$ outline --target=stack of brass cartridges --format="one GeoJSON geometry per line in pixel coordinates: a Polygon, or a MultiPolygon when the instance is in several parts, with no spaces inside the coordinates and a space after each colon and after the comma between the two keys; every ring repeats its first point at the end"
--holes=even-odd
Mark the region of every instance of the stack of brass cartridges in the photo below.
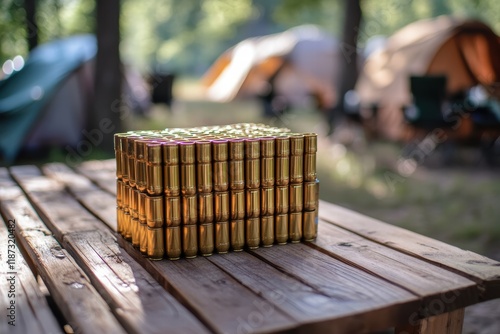
{"type": "Polygon", "coordinates": [[[244,123],[224,126],[167,129],[160,131],[139,131],[115,134],[116,171],[117,181],[117,232],[152,260],[190,258],[198,255],[209,256],[214,252],[226,254],[229,250],[240,251],[247,247],[251,249],[282,244],[313,240],[317,234],[319,181],[316,176],[317,135],[313,133],[291,133],[289,129],[271,127],[261,124],[244,123]]]}

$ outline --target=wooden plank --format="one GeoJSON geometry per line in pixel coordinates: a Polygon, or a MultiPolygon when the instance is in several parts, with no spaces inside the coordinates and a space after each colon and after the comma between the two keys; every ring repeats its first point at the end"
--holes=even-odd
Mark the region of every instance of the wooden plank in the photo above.
{"type": "Polygon", "coordinates": [[[462,330],[464,318],[464,309],[463,308],[451,312],[423,319],[413,324],[407,324],[395,327],[395,334],[433,334],[437,333],[458,334],[462,333],[462,330]]]}
{"type": "Polygon", "coordinates": [[[443,307],[439,309],[440,313],[446,312],[474,304],[478,302],[478,288],[476,283],[464,277],[414,257],[384,246],[341,228],[320,220],[318,232],[318,237],[315,241],[310,243],[311,246],[346,263],[350,264],[393,283],[421,297],[422,301],[422,310],[427,308],[437,300],[443,302],[443,307]]]}
{"type": "Polygon", "coordinates": [[[76,170],[83,175],[97,184],[97,185],[111,194],[116,195],[116,187],[115,183],[116,173],[116,164],[115,159],[111,159],[107,160],[103,160],[87,161],[81,164],[76,166],[76,170]]]}
{"type": "MultiPolygon", "coordinates": [[[[107,229],[98,229],[94,231],[68,232],[62,231],[63,238],[59,240],[75,259],[89,277],[92,283],[109,304],[113,312],[127,330],[134,333],[202,333],[207,332],[206,328],[178,302],[161,287],[148,273],[119,248],[114,237],[107,229]]],[[[65,219],[57,215],[51,215],[52,202],[37,201],[37,207],[39,211],[48,212],[44,221],[50,225],[55,225],[59,223],[54,219],[65,219]]],[[[65,203],[68,207],[74,208],[74,214],[80,216],[89,215],[72,196],[66,196],[65,203]]],[[[78,189],[85,188],[85,182],[75,176],[73,186],[78,189]]],[[[98,219],[91,215],[86,220],[94,225],[103,225],[98,219]]],[[[106,214],[106,208],[98,205],[101,214],[106,214]]],[[[58,190],[60,196],[65,196],[64,190],[58,190]]],[[[95,192],[95,197],[99,197],[103,194],[95,192]]],[[[107,200],[113,200],[104,194],[107,200]]],[[[35,174],[34,170],[31,174],[35,174]]],[[[94,186],[94,190],[98,189],[94,186]]]]}
{"type": "Polygon", "coordinates": [[[419,298],[407,291],[359,269],[350,266],[304,244],[291,244],[283,247],[260,248],[250,252],[281,271],[297,279],[332,299],[337,306],[345,309],[345,315],[351,315],[359,323],[356,332],[366,332],[373,328],[382,329],[407,319],[409,315],[417,310],[420,304],[419,298]]]}
{"type": "Polygon", "coordinates": [[[0,169],[0,209],[6,219],[16,220],[16,238],[36,266],[38,271],[54,300],[75,332],[88,333],[124,333],[123,329],[111,312],[108,306],[92,285],[88,278],[70,255],[63,249],[46,228],[22,192],[9,177],[6,169],[0,169]]]}
{"type": "Polygon", "coordinates": [[[122,249],[118,245],[115,238],[108,231],[73,232],[65,236],[64,245],[74,256],[90,278],[95,287],[108,302],[119,320],[129,332],[140,333],[205,333],[209,332],[193,315],[172,296],[165,291],[149,274],[122,249]]]}
{"type": "Polygon", "coordinates": [[[376,242],[410,255],[424,260],[468,278],[478,283],[480,288],[480,300],[486,300],[500,297],[500,263],[486,257],[445,243],[380,221],[350,210],[321,200],[319,214],[321,219],[376,242]]]}
{"type": "Polygon", "coordinates": [[[11,173],[15,179],[25,191],[27,196],[43,220],[54,234],[58,240],[62,240],[64,234],[73,232],[92,231],[98,229],[107,229],[104,225],[95,219],[95,217],[78,203],[71,196],[64,188],[63,184],[55,180],[42,175],[39,169],[34,166],[17,166],[11,168],[11,173]]]}
{"type": "Polygon", "coordinates": [[[288,331],[298,326],[300,322],[289,317],[276,305],[271,304],[242,285],[226,273],[213,264],[206,258],[200,257],[193,259],[182,259],[175,261],[151,261],[146,259],[123,238],[118,237],[119,244],[138,262],[152,274],[166,289],[180,300],[200,319],[214,331],[224,333],[260,333],[288,331]]]}
{"type": "Polygon", "coordinates": [[[38,333],[42,334],[49,333],[63,333],[44,296],[38,286],[36,280],[16,245],[14,235],[16,227],[14,221],[9,221],[9,231],[0,215],[0,309],[4,312],[0,324],[0,333],[38,333]]]}
{"type": "Polygon", "coordinates": [[[89,211],[91,212],[110,227],[114,231],[116,231],[116,195],[113,195],[108,192],[100,191],[97,185],[93,183],[87,178],[74,172],[74,171],[65,165],[60,163],[53,163],[42,166],[43,173],[64,184],[69,192],[89,211]]]}

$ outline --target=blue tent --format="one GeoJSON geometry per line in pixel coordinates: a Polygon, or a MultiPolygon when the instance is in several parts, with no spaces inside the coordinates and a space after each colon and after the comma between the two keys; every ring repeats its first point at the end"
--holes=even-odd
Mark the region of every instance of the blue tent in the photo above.
{"type": "MultiPolygon", "coordinates": [[[[32,51],[23,68],[0,82],[0,154],[7,163],[12,163],[16,157],[30,131],[35,127],[37,122],[43,115],[45,109],[65,80],[78,68],[95,57],[97,50],[96,38],[92,35],[80,35],[53,41],[39,46],[32,51]]],[[[64,112],[71,113],[72,109],[68,107],[64,112]]]]}

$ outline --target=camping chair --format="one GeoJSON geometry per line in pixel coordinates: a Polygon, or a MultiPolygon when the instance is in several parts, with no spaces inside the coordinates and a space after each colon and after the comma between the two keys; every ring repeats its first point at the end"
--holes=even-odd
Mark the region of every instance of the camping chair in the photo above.
{"type": "Polygon", "coordinates": [[[446,76],[410,76],[410,89],[413,96],[413,103],[411,106],[403,108],[404,117],[407,122],[414,126],[429,129],[442,126],[446,123],[443,114],[443,110],[442,108],[446,92],[446,76]]]}

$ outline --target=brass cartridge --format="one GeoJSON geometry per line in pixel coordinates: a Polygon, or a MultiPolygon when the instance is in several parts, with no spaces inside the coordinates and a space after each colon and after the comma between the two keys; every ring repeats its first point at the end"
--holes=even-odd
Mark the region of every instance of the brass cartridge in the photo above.
{"type": "Polygon", "coordinates": [[[270,215],[272,216],[265,216],[261,217],[261,238],[263,247],[271,247],[273,244],[275,239],[274,228],[274,216],[270,215]]]}
{"type": "Polygon", "coordinates": [[[127,138],[130,134],[126,134],[119,137],[120,156],[121,176],[122,180],[126,183],[128,183],[129,179],[128,178],[128,142],[127,138]]]}
{"type": "Polygon", "coordinates": [[[142,192],[146,191],[146,161],[145,157],[146,153],[146,148],[147,140],[136,140],[134,142],[135,164],[135,177],[136,187],[142,192]]]}
{"type": "Polygon", "coordinates": [[[132,237],[131,242],[133,247],[135,248],[139,248],[140,246],[140,224],[138,219],[136,218],[131,218],[131,233],[132,237]]]}
{"type": "Polygon", "coordinates": [[[289,234],[291,243],[298,243],[302,237],[302,212],[295,212],[289,214],[289,234]]]}
{"type": "Polygon", "coordinates": [[[182,219],[181,208],[181,201],[180,197],[166,197],[165,200],[165,222],[167,227],[172,227],[181,225],[180,224],[182,219]]]}
{"type": "Polygon", "coordinates": [[[302,156],[304,153],[304,135],[302,134],[290,134],[289,138],[290,140],[290,155],[297,155],[302,156]]]}
{"type": "Polygon", "coordinates": [[[275,193],[276,203],[275,210],[276,214],[279,214],[288,213],[289,209],[289,187],[287,186],[276,186],[275,189],[275,193]]]}
{"type": "Polygon", "coordinates": [[[231,190],[241,190],[245,188],[244,161],[245,160],[233,160],[229,161],[229,185],[231,190]]]}
{"type": "Polygon", "coordinates": [[[247,189],[256,189],[260,187],[260,160],[258,159],[246,159],[245,162],[245,185],[247,189]]]}
{"type": "Polygon", "coordinates": [[[230,246],[229,233],[229,224],[226,220],[222,222],[216,222],[215,225],[215,248],[217,252],[218,253],[223,254],[228,252],[230,246]]]}
{"type": "Polygon", "coordinates": [[[198,236],[197,225],[184,225],[182,228],[182,247],[183,253],[186,258],[196,258],[198,251],[198,236]]]}
{"type": "Polygon", "coordinates": [[[317,134],[315,133],[305,133],[304,136],[304,153],[316,153],[317,151],[317,134]]]}
{"type": "Polygon", "coordinates": [[[210,163],[198,163],[197,166],[197,191],[200,193],[208,193],[212,192],[213,188],[212,177],[212,164],[210,163]]]}
{"type": "Polygon", "coordinates": [[[316,208],[317,201],[316,196],[316,182],[314,181],[312,182],[304,182],[303,185],[304,189],[303,208],[306,211],[314,211],[316,208]]]}
{"type": "Polygon", "coordinates": [[[163,183],[165,195],[171,197],[180,195],[180,179],[179,156],[179,145],[175,142],[168,142],[166,143],[162,143],[163,161],[163,183]]]}
{"type": "Polygon", "coordinates": [[[199,250],[202,256],[210,256],[213,254],[214,246],[214,230],[213,223],[207,223],[203,224],[199,224],[199,250]]]}
{"type": "Polygon", "coordinates": [[[279,214],[275,216],[275,236],[276,240],[279,245],[283,245],[286,244],[289,238],[288,227],[288,214],[286,213],[282,213],[284,214],[279,214]]]}
{"type": "Polygon", "coordinates": [[[163,228],[152,228],[148,226],[147,229],[147,254],[150,260],[161,260],[164,255],[164,233],[163,228]]]}
{"type": "Polygon", "coordinates": [[[136,175],[135,170],[135,146],[134,142],[137,140],[142,139],[142,136],[131,135],[127,137],[127,146],[128,152],[127,150],[128,166],[128,180],[131,187],[135,187],[135,179],[136,175]]]}
{"type": "Polygon", "coordinates": [[[313,181],[315,180],[317,176],[316,167],[316,153],[306,153],[304,156],[304,162],[303,173],[304,181],[313,181]]]}
{"type": "Polygon", "coordinates": [[[140,193],[138,200],[138,215],[139,223],[142,224],[147,224],[146,211],[146,203],[147,197],[148,197],[146,193],[140,193]]]}
{"type": "Polygon", "coordinates": [[[140,252],[144,255],[147,255],[148,244],[147,233],[147,225],[145,224],[141,224],[140,222],[139,227],[139,240],[140,238],[139,244],[139,248],[140,252]]]}
{"type": "Polygon", "coordinates": [[[290,154],[290,140],[288,135],[282,135],[275,137],[275,155],[278,157],[288,157],[290,154]]]}
{"type": "Polygon", "coordinates": [[[275,158],[273,157],[263,157],[261,160],[261,170],[260,172],[261,176],[261,180],[260,185],[263,187],[270,187],[274,186],[275,182],[275,158]]]}
{"type": "Polygon", "coordinates": [[[231,199],[230,203],[231,207],[231,220],[239,220],[244,219],[245,215],[245,195],[244,190],[232,190],[231,193],[231,199]]]}
{"type": "Polygon", "coordinates": [[[261,216],[266,216],[273,215],[275,210],[274,209],[275,204],[274,191],[275,191],[273,186],[269,188],[261,188],[261,208],[260,206],[261,212],[261,216]]]}
{"type": "Polygon", "coordinates": [[[196,157],[196,161],[198,164],[211,163],[212,159],[211,158],[212,154],[211,153],[211,142],[207,140],[199,140],[195,142],[196,157]]]}
{"type": "Polygon", "coordinates": [[[180,226],[167,226],[165,230],[166,242],[166,249],[165,253],[167,258],[170,260],[176,260],[180,258],[182,252],[181,249],[181,230],[180,226]]]}
{"type": "Polygon", "coordinates": [[[246,195],[246,217],[249,218],[255,218],[260,217],[260,189],[248,189],[245,191],[246,195]]]}
{"type": "Polygon", "coordinates": [[[260,242],[260,219],[261,218],[258,217],[254,218],[248,218],[245,220],[246,238],[246,244],[249,249],[255,249],[259,248],[260,242]]]}
{"type": "Polygon", "coordinates": [[[301,183],[297,184],[291,184],[289,187],[290,196],[289,205],[289,212],[301,212],[303,209],[303,185],[304,184],[301,183]]]}
{"type": "Polygon", "coordinates": [[[184,225],[189,225],[196,224],[198,221],[197,197],[196,195],[195,195],[191,195],[187,196],[183,196],[182,199],[182,221],[184,225]]]}
{"type": "Polygon", "coordinates": [[[115,152],[116,168],[116,177],[120,179],[122,179],[123,175],[122,158],[122,142],[123,138],[126,138],[128,134],[126,133],[117,133],[115,134],[114,135],[114,148],[115,152]]]}
{"type": "Polygon", "coordinates": [[[162,158],[161,143],[155,142],[148,142],[146,149],[146,162],[147,166],[146,175],[147,190],[148,194],[155,196],[163,194],[163,181],[162,162],[162,158]]]}
{"type": "Polygon", "coordinates": [[[218,222],[223,222],[229,220],[229,194],[226,190],[225,192],[215,192],[214,197],[215,195],[215,221],[218,222]]]}
{"type": "Polygon", "coordinates": [[[181,193],[184,195],[192,195],[196,194],[196,177],[195,154],[195,142],[185,141],[183,142],[179,142],[180,163],[181,185],[181,193]]]}
{"type": "Polygon", "coordinates": [[[274,157],[275,153],[275,138],[273,137],[261,137],[260,140],[260,153],[261,157],[274,157]]]}
{"type": "Polygon", "coordinates": [[[245,244],[245,225],[244,220],[240,219],[238,220],[232,220],[230,224],[231,224],[231,231],[230,235],[231,239],[231,247],[234,252],[242,251],[245,244]]]}
{"type": "Polygon", "coordinates": [[[213,187],[214,191],[219,192],[223,192],[228,190],[229,186],[229,180],[228,161],[215,161],[213,164],[213,187]]]}
{"type": "Polygon", "coordinates": [[[282,157],[278,156],[275,159],[275,184],[279,186],[285,186],[289,184],[290,177],[289,173],[290,169],[290,156],[286,156],[282,157]]]}
{"type": "Polygon", "coordinates": [[[237,160],[244,160],[245,157],[244,152],[244,140],[240,138],[233,138],[229,140],[229,159],[234,161],[237,160]]]}
{"type": "Polygon", "coordinates": [[[304,179],[303,178],[303,169],[304,157],[301,155],[293,155],[289,157],[290,161],[290,183],[302,183],[304,179]]]}
{"type": "Polygon", "coordinates": [[[200,193],[198,196],[198,220],[199,224],[212,223],[214,219],[214,205],[213,194],[211,193],[200,193]]]}
{"type": "Polygon", "coordinates": [[[228,159],[228,140],[224,139],[217,139],[211,141],[212,145],[213,157],[213,161],[227,161],[228,159]]]}
{"type": "Polygon", "coordinates": [[[146,196],[146,218],[148,227],[153,228],[159,228],[164,226],[164,202],[162,196],[146,196]]]}
{"type": "Polygon", "coordinates": [[[245,139],[244,140],[244,153],[245,159],[259,159],[261,155],[260,152],[260,140],[257,138],[247,138],[245,139]]]}
{"type": "Polygon", "coordinates": [[[315,239],[317,235],[316,228],[317,223],[316,218],[316,212],[314,211],[307,211],[303,212],[303,235],[304,241],[311,241],[315,239]]]}

